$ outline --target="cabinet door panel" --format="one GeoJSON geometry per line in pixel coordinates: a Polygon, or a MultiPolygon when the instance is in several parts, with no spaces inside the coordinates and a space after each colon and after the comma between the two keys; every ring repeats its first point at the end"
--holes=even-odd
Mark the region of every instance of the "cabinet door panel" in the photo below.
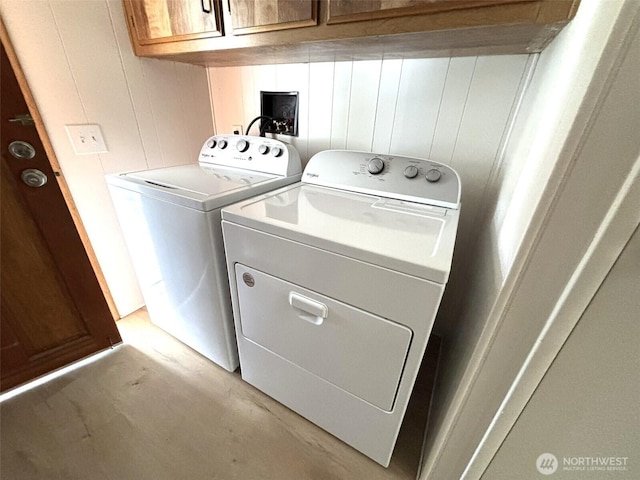
{"type": "Polygon", "coordinates": [[[436,13],[446,11],[479,7],[485,7],[511,3],[521,3],[536,0],[361,0],[357,1],[347,0],[329,0],[329,11],[327,23],[339,23],[414,15],[436,13]]]}
{"type": "Polygon", "coordinates": [[[231,0],[230,4],[233,29],[234,34],[244,34],[317,25],[317,2],[313,0],[278,0],[274,1],[254,0],[231,0]]]}
{"type": "Polygon", "coordinates": [[[192,39],[223,35],[220,0],[127,0],[126,4],[129,12],[130,20],[135,26],[137,41],[141,44],[147,44],[171,41],[192,39]]]}

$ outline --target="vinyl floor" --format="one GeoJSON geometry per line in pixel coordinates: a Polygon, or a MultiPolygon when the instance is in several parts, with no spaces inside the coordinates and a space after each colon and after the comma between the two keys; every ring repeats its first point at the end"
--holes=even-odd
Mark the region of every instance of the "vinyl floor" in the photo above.
{"type": "Polygon", "coordinates": [[[238,372],[231,375],[151,324],[144,309],[118,322],[124,342],[102,358],[40,386],[5,401],[0,405],[0,478],[10,480],[87,480],[172,480],[176,479],[307,480],[343,479],[348,480],[416,479],[424,430],[427,421],[437,350],[429,347],[389,468],[384,468],[243,381],[238,372]]]}

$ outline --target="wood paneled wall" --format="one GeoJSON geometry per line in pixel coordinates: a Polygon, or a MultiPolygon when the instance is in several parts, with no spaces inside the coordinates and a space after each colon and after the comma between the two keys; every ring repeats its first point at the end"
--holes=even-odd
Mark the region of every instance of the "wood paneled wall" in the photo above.
{"type": "Polygon", "coordinates": [[[46,0],[32,1],[0,0],[1,13],[39,108],[64,174],[120,314],[124,315],[140,307],[143,302],[104,179],[106,173],[139,170],[195,162],[203,140],[213,132],[212,118],[206,70],[201,67],[140,58],[133,56],[120,0],[46,0]],[[109,153],[76,156],[63,126],[96,122],[101,126],[109,153]]]}

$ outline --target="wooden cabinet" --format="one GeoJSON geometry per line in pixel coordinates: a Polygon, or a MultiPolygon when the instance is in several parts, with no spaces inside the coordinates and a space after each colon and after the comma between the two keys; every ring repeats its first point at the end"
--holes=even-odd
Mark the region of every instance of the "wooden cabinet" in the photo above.
{"type": "MultiPolygon", "coordinates": [[[[473,56],[477,55],[533,53],[542,51],[575,14],[580,0],[275,0],[223,0],[220,5],[222,22],[217,31],[189,33],[175,29],[153,27],[160,32],[172,32],[174,36],[151,35],[150,13],[136,21],[136,10],[145,11],[140,5],[197,2],[210,1],[218,5],[218,0],[124,0],[135,55],[161,58],[207,66],[222,66],[393,58],[420,58],[444,56],[473,56]]],[[[183,10],[174,6],[172,11],[176,11],[183,10]]]]}
{"type": "Polygon", "coordinates": [[[536,0],[362,0],[358,1],[348,0],[328,0],[327,24],[378,19],[386,19],[405,16],[428,14],[434,14],[447,11],[469,9],[481,7],[489,7],[503,4],[520,3],[536,0]]]}
{"type": "Polygon", "coordinates": [[[125,0],[125,10],[131,34],[132,41],[141,45],[188,40],[220,36],[223,34],[221,0],[125,0]]]}
{"type": "Polygon", "coordinates": [[[317,24],[317,7],[316,2],[308,0],[281,0],[275,1],[253,0],[231,0],[229,4],[231,17],[232,29],[234,35],[269,31],[310,26],[317,24]]]}
{"type": "Polygon", "coordinates": [[[226,35],[238,35],[317,25],[317,2],[313,0],[223,0],[189,0],[123,0],[134,49],[138,55],[144,55],[144,45],[163,44],[220,37],[226,35]]]}

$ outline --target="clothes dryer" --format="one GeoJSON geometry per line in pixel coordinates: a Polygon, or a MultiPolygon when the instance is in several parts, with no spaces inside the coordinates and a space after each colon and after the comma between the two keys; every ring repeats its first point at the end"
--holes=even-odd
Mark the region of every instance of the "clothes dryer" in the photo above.
{"type": "Polygon", "coordinates": [[[274,139],[237,135],[216,135],[206,140],[199,154],[199,163],[137,172],[108,175],[106,179],[149,313],[151,321],[184,343],[227,370],[234,371],[238,366],[238,360],[221,228],[221,207],[299,181],[301,174],[300,157],[294,147],[274,139]]]}
{"type": "Polygon", "coordinates": [[[423,159],[349,151],[326,151],[315,155],[304,170],[302,182],[223,208],[222,223],[240,360],[243,379],[383,465],[388,465],[450,271],[460,211],[460,180],[455,170],[445,165],[423,159]]]}

